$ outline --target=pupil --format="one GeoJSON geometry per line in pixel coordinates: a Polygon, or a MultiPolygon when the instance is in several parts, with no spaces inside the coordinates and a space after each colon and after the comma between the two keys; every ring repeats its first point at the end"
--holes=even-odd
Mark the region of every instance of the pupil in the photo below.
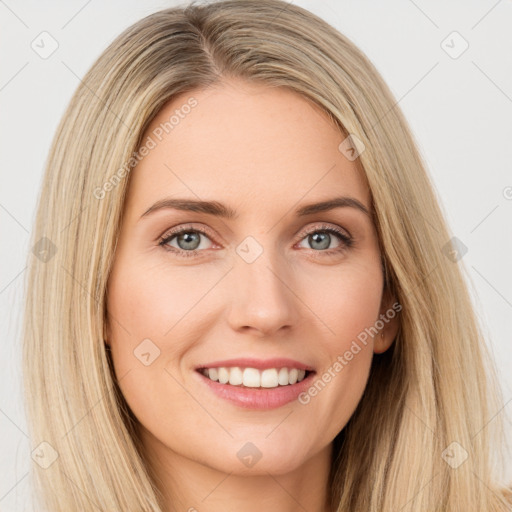
{"type": "Polygon", "coordinates": [[[178,243],[181,249],[195,249],[198,247],[200,239],[198,233],[193,233],[190,232],[182,234],[178,237],[178,243]],[[184,246],[179,242],[184,241],[184,246]]]}
{"type": "Polygon", "coordinates": [[[320,246],[315,248],[324,249],[325,249],[329,247],[330,241],[330,235],[327,233],[317,233],[309,236],[313,239],[313,243],[315,243],[318,241],[318,237],[323,237],[323,240],[320,240],[320,246]]]}

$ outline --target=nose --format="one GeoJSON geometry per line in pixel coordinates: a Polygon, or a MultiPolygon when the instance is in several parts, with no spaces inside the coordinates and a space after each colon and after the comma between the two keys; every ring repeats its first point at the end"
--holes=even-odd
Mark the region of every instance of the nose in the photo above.
{"type": "Polygon", "coordinates": [[[282,330],[289,330],[295,326],[300,317],[298,309],[300,303],[293,291],[293,278],[286,263],[277,255],[266,249],[255,261],[249,262],[240,257],[235,258],[234,268],[230,273],[230,282],[226,284],[229,288],[230,306],[228,321],[232,329],[238,332],[251,332],[258,337],[269,337],[282,330]]]}

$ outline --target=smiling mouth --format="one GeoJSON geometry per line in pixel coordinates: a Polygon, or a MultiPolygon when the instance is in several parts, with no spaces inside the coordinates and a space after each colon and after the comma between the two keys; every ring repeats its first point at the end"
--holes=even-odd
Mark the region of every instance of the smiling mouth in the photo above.
{"type": "Polygon", "coordinates": [[[302,381],[310,375],[316,372],[313,371],[288,367],[272,368],[261,370],[249,367],[244,368],[240,367],[219,367],[215,368],[199,368],[197,371],[212,381],[222,384],[228,385],[240,388],[265,389],[280,388],[291,386],[302,381]]]}

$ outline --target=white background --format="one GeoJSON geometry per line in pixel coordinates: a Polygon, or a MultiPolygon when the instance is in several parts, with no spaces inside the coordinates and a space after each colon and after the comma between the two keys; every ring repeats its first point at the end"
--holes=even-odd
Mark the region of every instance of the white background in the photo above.
{"type": "MultiPolygon", "coordinates": [[[[461,262],[468,270],[477,311],[485,326],[490,346],[497,363],[504,396],[503,407],[496,415],[512,415],[512,338],[508,321],[512,316],[512,54],[512,2],[508,0],[457,1],[393,0],[378,2],[348,0],[315,2],[296,0],[297,4],[319,15],[345,34],[365,52],[389,85],[409,121],[433,179],[453,234],[467,246],[468,250],[461,262]],[[470,45],[458,58],[452,58],[444,48],[455,54],[464,43],[454,30],[470,45]]],[[[32,447],[26,435],[20,390],[20,320],[28,243],[47,152],[58,122],[80,79],[105,47],[126,27],[154,11],[175,5],[172,1],[46,1],[0,1],[0,131],[1,178],[0,197],[1,258],[0,294],[0,511],[29,511],[28,461],[32,447]],[[31,47],[31,43],[43,31],[48,31],[60,46],[49,58],[43,60],[31,47]]]]}

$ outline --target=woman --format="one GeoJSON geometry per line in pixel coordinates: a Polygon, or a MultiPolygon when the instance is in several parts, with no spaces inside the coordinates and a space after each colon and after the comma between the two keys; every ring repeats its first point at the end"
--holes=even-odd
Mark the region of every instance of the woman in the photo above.
{"type": "Polygon", "coordinates": [[[24,338],[24,373],[35,472],[45,506],[52,511],[89,510],[157,511],[194,510],[357,511],[510,510],[510,496],[490,471],[499,441],[499,399],[482,338],[440,208],[406,121],[372,63],[345,37],[306,10],[279,0],[229,0],[160,11],[131,26],[108,47],[84,78],[58,128],[48,162],[34,233],[39,249],[30,270],[24,338]]]}

